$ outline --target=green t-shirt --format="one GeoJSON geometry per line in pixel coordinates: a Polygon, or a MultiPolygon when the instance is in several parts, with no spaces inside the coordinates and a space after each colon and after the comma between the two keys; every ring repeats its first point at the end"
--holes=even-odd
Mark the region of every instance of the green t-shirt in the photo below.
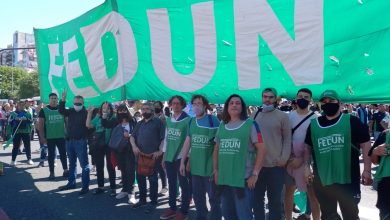
{"type": "Polygon", "coordinates": [[[336,183],[343,184],[351,183],[351,148],[353,147],[351,141],[350,114],[342,114],[338,122],[331,126],[323,127],[319,124],[318,119],[312,119],[310,127],[311,129],[311,136],[313,143],[313,150],[316,161],[317,170],[322,184],[325,186],[336,183]]]}

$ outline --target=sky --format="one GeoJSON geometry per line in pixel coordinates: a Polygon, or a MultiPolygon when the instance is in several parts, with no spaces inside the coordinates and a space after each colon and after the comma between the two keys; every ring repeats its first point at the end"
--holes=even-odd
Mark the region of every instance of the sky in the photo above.
{"type": "Polygon", "coordinates": [[[59,25],[79,16],[99,5],[105,1],[103,0],[0,0],[0,48],[6,48],[8,44],[12,44],[13,38],[13,32],[18,31],[28,33],[33,33],[33,28],[47,28],[59,25]]]}

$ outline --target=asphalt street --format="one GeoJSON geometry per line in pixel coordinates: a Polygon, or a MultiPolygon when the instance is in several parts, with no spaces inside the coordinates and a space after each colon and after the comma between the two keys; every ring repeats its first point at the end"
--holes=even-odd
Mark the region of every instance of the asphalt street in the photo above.
{"type": "MultiPolygon", "coordinates": [[[[17,160],[18,163],[16,167],[9,166],[11,159],[11,153],[12,147],[0,151],[0,162],[4,163],[5,176],[0,176],[0,220],[2,220],[1,215],[1,209],[8,215],[10,219],[21,220],[38,220],[43,219],[47,220],[78,219],[83,220],[96,219],[159,219],[160,214],[168,207],[168,196],[160,197],[158,201],[158,206],[154,213],[150,214],[145,214],[143,208],[135,210],[127,203],[127,199],[118,200],[109,196],[108,192],[98,195],[93,195],[92,192],[97,186],[95,173],[91,173],[91,179],[90,192],[83,196],[77,195],[80,188],[80,176],[78,179],[78,189],[60,192],[57,188],[67,183],[65,178],[61,177],[62,171],[60,160],[56,160],[58,165],[55,170],[57,176],[55,180],[48,180],[49,173],[49,169],[46,162],[44,167],[37,168],[39,160],[39,145],[36,140],[32,142],[32,157],[36,165],[27,165],[26,155],[18,155],[17,160]]],[[[359,205],[361,219],[367,219],[374,220],[378,219],[378,211],[375,207],[376,197],[376,192],[367,186],[362,186],[362,199],[359,205]]],[[[194,219],[195,213],[194,204],[192,204],[189,216],[189,219],[194,219]]],[[[117,170],[117,177],[121,173],[117,170]]],[[[106,180],[106,186],[108,189],[108,183],[106,180]]],[[[121,180],[117,179],[117,183],[121,180]]]]}

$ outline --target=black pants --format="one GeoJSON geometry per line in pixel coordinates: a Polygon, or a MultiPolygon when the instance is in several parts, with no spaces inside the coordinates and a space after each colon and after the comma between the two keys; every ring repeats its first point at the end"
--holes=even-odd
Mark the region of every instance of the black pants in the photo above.
{"type": "Polygon", "coordinates": [[[13,140],[12,159],[12,161],[15,161],[17,156],[18,155],[21,142],[22,140],[23,142],[26,153],[27,159],[30,160],[31,158],[31,151],[30,134],[28,133],[16,133],[13,140]]]}
{"type": "Polygon", "coordinates": [[[123,192],[127,192],[129,194],[133,194],[133,186],[135,178],[135,158],[132,150],[129,148],[130,149],[126,149],[122,152],[115,152],[116,157],[119,167],[121,171],[122,181],[123,186],[122,190],[123,192]]]}
{"type": "Polygon", "coordinates": [[[359,214],[358,205],[360,201],[360,186],[356,184],[334,184],[327,186],[323,186],[318,178],[316,178],[313,184],[315,193],[319,202],[321,211],[321,220],[332,220],[341,219],[337,212],[337,204],[339,204],[343,219],[354,220],[359,219],[358,212],[359,214]]]}
{"type": "Polygon", "coordinates": [[[157,171],[161,180],[162,186],[162,188],[167,188],[167,176],[166,172],[163,168],[161,164],[162,163],[157,163],[159,164],[156,164],[157,168],[157,171]]]}
{"type": "Polygon", "coordinates": [[[139,198],[140,202],[144,202],[146,203],[147,190],[146,187],[146,178],[148,178],[149,182],[149,196],[152,204],[156,205],[157,204],[158,192],[158,180],[157,173],[155,170],[152,175],[148,176],[144,176],[140,175],[137,173],[137,179],[139,190],[139,198]]]}
{"type": "Polygon", "coordinates": [[[104,166],[105,164],[104,159],[106,159],[106,168],[108,173],[110,185],[111,190],[112,189],[116,189],[116,182],[115,184],[116,175],[115,170],[112,165],[111,158],[111,151],[109,147],[108,146],[104,146],[104,148],[96,149],[94,154],[96,165],[97,179],[98,187],[104,187],[104,166]]]}
{"type": "Polygon", "coordinates": [[[47,139],[48,153],[48,157],[49,169],[50,173],[53,173],[54,171],[54,162],[56,154],[56,146],[58,149],[62,166],[64,170],[68,170],[67,157],[65,143],[65,139],[63,138],[59,138],[57,139],[47,139]]]}
{"type": "Polygon", "coordinates": [[[390,220],[390,177],[384,177],[378,182],[377,195],[378,193],[377,203],[376,205],[380,212],[380,219],[382,220],[386,219],[390,220]]]}

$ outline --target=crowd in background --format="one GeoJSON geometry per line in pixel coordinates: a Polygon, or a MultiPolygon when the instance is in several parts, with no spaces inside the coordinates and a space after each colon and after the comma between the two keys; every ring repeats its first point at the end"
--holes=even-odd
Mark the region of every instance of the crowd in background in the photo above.
{"type": "Polygon", "coordinates": [[[117,103],[104,102],[99,106],[85,106],[83,96],[73,96],[73,103],[66,107],[67,91],[62,92],[61,97],[54,93],[49,94],[49,103],[38,103],[29,99],[15,103],[11,100],[1,105],[0,118],[0,133],[3,141],[12,141],[12,166],[17,166],[16,156],[25,153],[28,165],[35,165],[31,158],[31,142],[36,132],[40,145],[40,160],[37,166],[42,167],[48,162],[49,171],[48,180],[57,179],[55,168],[58,155],[63,169],[62,176],[69,181],[58,190],[76,189],[78,159],[82,170],[80,195],[89,193],[90,171],[96,171],[98,187],[91,192],[96,196],[105,192],[105,169],[107,170],[109,183],[109,195],[121,199],[127,198],[133,209],[144,208],[146,213],[154,212],[160,195],[169,195],[169,209],[160,215],[160,219],[187,219],[190,203],[195,202],[196,219],[261,219],[265,219],[265,195],[267,191],[268,219],[293,219],[292,213],[296,208],[293,195],[303,191],[307,196],[307,208],[298,219],[341,219],[336,210],[339,203],[343,219],[358,219],[358,204],[360,200],[360,184],[371,185],[371,161],[380,166],[376,174],[374,186],[378,191],[377,205],[382,219],[389,218],[388,188],[390,175],[388,157],[390,118],[388,104],[358,104],[342,103],[336,92],[332,90],[324,91],[317,103],[313,102],[311,90],[305,89],[298,90],[295,100],[279,99],[276,89],[268,88],[262,91],[262,107],[247,106],[240,95],[232,94],[223,105],[210,104],[205,96],[195,94],[189,101],[180,96],[174,96],[164,103],[160,101],[134,101],[128,100],[117,103]],[[364,161],[364,170],[360,172],[359,161],[361,153],[364,161]],[[117,183],[116,169],[120,170],[121,183],[117,183]],[[375,143],[371,147],[370,136],[374,138],[375,143]],[[177,197],[180,197],[180,209],[177,205],[177,197]]]}

